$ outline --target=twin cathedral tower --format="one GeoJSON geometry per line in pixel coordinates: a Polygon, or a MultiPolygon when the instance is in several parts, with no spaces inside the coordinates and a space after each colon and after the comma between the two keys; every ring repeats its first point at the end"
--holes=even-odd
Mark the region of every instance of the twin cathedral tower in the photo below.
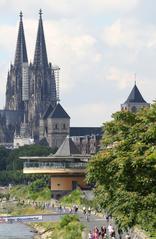
{"type": "MultiPolygon", "coordinates": [[[[48,62],[48,59],[44,34],[43,24],[42,17],[42,12],[40,9],[39,15],[39,19],[37,35],[35,50],[34,55],[33,63],[28,63],[28,59],[23,23],[23,15],[20,11],[20,18],[18,34],[16,49],[15,55],[14,64],[11,64],[10,69],[8,73],[6,91],[6,99],[5,110],[13,113],[17,112],[18,115],[21,115],[21,119],[19,119],[15,122],[22,121],[16,124],[16,133],[19,134],[27,133],[34,137],[35,141],[38,141],[40,132],[39,131],[40,119],[50,104],[53,109],[56,107],[58,99],[57,98],[55,73],[55,69],[53,68],[52,64],[48,62]]],[[[17,118],[14,115],[13,118],[17,118]]]]}

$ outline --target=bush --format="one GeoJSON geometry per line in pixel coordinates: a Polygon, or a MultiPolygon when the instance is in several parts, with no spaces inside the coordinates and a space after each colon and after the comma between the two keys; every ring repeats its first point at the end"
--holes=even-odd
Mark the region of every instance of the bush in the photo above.
{"type": "Polygon", "coordinates": [[[45,180],[41,179],[38,179],[32,183],[31,184],[29,187],[30,191],[33,192],[40,192],[41,191],[47,186],[45,180]]]}
{"type": "Polygon", "coordinates": [[[83,193],[79,190],[75,190],[73,191],[68,195],[64,196],[61,200],[62,203],[69,204],[75,204],[80,205],[84,203],[84,197],[83,193]]]}

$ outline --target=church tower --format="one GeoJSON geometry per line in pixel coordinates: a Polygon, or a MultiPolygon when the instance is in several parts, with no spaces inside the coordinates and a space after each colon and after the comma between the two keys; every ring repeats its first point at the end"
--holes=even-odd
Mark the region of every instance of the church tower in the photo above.
{"type": "Polygon", "coordinates": [[[39,129],[38,131],[39,124],[39,120],[49,105],[50,104],[52,104],[54,108],[55,107],[57,102],[56,95],[56,89],[55,76],[53,68],[51,63],[48,63],[48,60],[45,40],[44,33],[42,17],[42,12],[40,9],[39,15],[39,19],[37,35],[35,50],[34,56],[34,60],[32,65],[30,65],[30,95],[28,107],[28,119],[31,123],[32,121],[32,127],[34,132],[34,136],[37,140],[39,137],[39,129]]]}
{"type": "MultiPolygon", "coordinates": [[[[39,16],[39,21],[38,26],[36,43],[33,63],[28,63],[27,51],[26,46],[23,23],[23,15],[20,11],[20,18],[16,49],[15,55],[14,64],[11,64],[10,69],[8,73],[6,91],[6,98],[5,111],[7,111],[8,119],[14,119],[13,130],[17,131],[20,136],[29,135],[30,137],[34,137],[36,143],[39,141],[39,136],[40,132],[39,126],[41,117],[43,116],[49,105],[51,105],[53,109],[56,107],[58,99],[58,94],[57,94],[55,78],[56,71],[56,67],[53,67],[51,63],[48,62],[48,59],[44,34],[43,24],[42,17],[42,12],[40,9],[39,16]],[[20,115],[20,119],[18,119],[20,115]]],[[[12,125],[13,120],[11,120],[12,125]]]]}
{"type": "Polygon", "coordinates": [[[23,16],[22,12],[20,12],[20,18],[18,34],[16,49],[14,62],[13,66],[11,63],[10,69],[8,73],[6,89],[6,100],[5,109],[8,110],[17,110],[24,111],[24,102],[22,98],[23,97],[22,94],[23,94],[22,90],[23,82],[22,84],[23,72],[23,67],[28,69],[28,62],[27,51],[26,47],[24,31],[23,22],[22,18],[23,16]]]}
{"type": "Polygon", "coordinates": [[[140,92],[136,84],[136,81],[135,84],[131,92],[126,101],[122,104],[121,105],[121,110],[133,112],[135,113],[136,112],[140,109],[145,107],[149,107],[151,105],[145,101],[140,92]]]}

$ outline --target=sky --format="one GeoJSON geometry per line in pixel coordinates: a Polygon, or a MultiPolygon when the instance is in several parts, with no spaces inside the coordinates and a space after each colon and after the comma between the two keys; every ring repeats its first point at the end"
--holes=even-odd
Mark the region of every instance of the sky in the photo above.
{"type": "Polygon", "coordinates": [[[71,126],[100,126],[105,122],[110,120],[112,114],[120,109],[120,104],[125,101],[134,85],[135,80],[140,91],[147,102],[151,103],[155,100],[156,78],[156,0],[150,0],[56,0],[25,0],[0,0],[0,78],[1,84],[0,91],[0,108],[3,108],[5,104],[5,93],[7,73],[11,62],[14,62],[14,57],[16,45],[19,20],[19,13],[22,9],[26,42],[29,61],[33,61],[39,14],[38,14],[40,7],[43,12],[43,21],[49,62],[60,67],[60,94],[61,104],[71,117],[71,126]]]}

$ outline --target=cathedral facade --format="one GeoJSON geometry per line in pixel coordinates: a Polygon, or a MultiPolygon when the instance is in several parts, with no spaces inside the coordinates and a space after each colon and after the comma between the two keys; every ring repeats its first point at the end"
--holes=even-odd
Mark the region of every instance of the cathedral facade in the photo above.
{"type": "Polygon", "coordinates": [[[33,138],[36,144],[43,141],[53,148],[58,148],[62,143],[66,137],[68,135],[72,137],[80,151],[84,154],[89,153],[95,153],[99,147],[100,139],[102,135],[102,127],[70,127],[70,117],[59,103],[57,84],[57,77],[59,68],[50,63],[49,63],[47,54],[42,17],[42,11],[40,10],[39,15],[39,19],[34,56],[33,62],[29,63],[25,38],[22,12],[20,13],[20,17],[18,34],[15,54],[14,63],[10,65],[10,68],[8,72],[6,88],[6,96],[5,109],[0,110],[0,144],[8,142],[12,143],[15,136],[26,138],[33,138]]]}
{"type": "Polygon", "coordinates": [[[18,34],[16,49],[15,55],[14,64],[11,64],[10,69],[8,73],[6,91],[6,97],[5,110],[10,111],[17,112],[22,115],[21,122],[19,122],[15,125],[16,131],[19,134],[28,133],[28,128],[30,133],[37,143],[39,140],[39,119],[44,113],[46,109],[50,103],[54,108],[57,103],[55,75],[54,70],[51,63],[48,62],[46,46],[43,27],[42,14],[40,9],[40,14],[37,35],[34,57],[33,63],[29,63],[28,60],[26,44],[23,24],[22,13],[20,13],[20,18],[18,34]]]}

